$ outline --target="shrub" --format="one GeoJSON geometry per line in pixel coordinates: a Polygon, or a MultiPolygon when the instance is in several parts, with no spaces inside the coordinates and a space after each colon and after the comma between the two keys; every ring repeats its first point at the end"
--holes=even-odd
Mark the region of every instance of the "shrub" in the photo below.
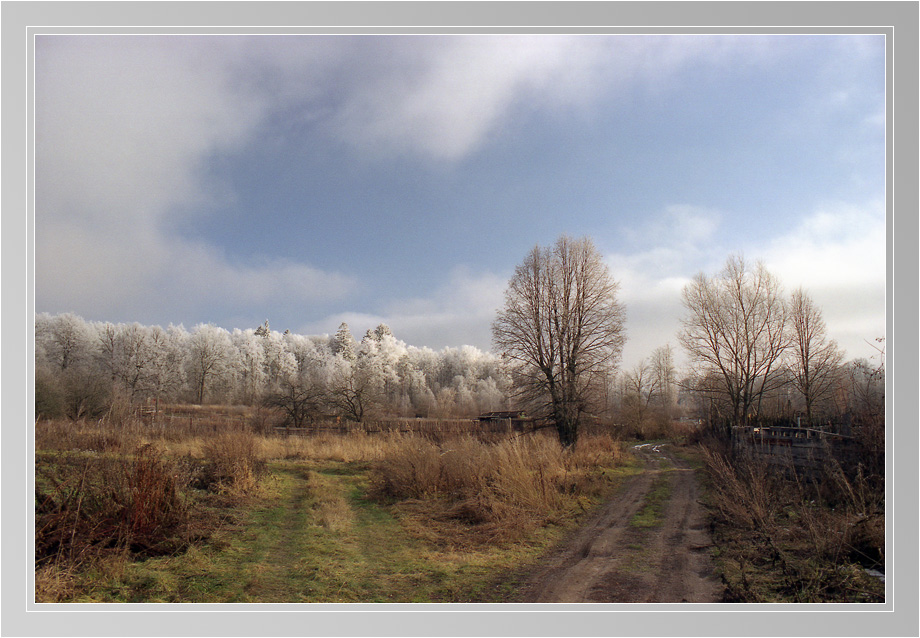
{"type": "Polygon", "coordinates": [[[207,439],[203,445],[203,452],[205,463],[198,486],[218,492],[234,494],[243,494],[252,492],[258,487],[259,481],[266,472],[266,465],[261,455],[260,442],[253,433],[245,431],[230,431],[207,439]]]}
{"type": "Polygon", "coordinates": [[[727,600],[746,602],[878,602],[884,600],[884,587],[865,573],[861,567],[882,567],[884,552],[883,496],[874,494],[870,485],[858,472],[855,478],[847,478],[838,466],[829,465],[822,474],[806,480],[796,474],[793,467],[772,467],[747,455],[736,455],[702,448],[709,476],[711,508],[723,579],[727,587],[727,600]]]}
{"type": "Polygon", "coordinates": [[[140,446],[131,457],[117,458],[96,455],[73,459],[62,458],[46,459],[36,472],[35,506],[36,510],[36,564],[52,562],[76,564],[105,550],[126,550],[134,553],[155,554],[174,551],[186,543],[180,532],[188,521],[188,509],[181,496],[174,465],[150,445],[140,446]]]}

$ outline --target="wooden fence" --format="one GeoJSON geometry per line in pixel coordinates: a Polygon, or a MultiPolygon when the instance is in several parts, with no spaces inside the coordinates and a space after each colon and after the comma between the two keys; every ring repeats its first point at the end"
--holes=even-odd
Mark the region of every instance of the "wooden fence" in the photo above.
{"type": "Polygon", "coordinates": [[[273,428],[278,433],[284,435],[293,435],[306,436],[322,433],[338,433],[363,432],[368,434],[391,433],[411,433],[425,435],[454,435],[507,434],[513,431],[510,419],[490,421],[481,421],[477,419],[398,418],[368,420],[358,423],[344,420],[318,422],[307,427],[299,428],[280,426],[273,428]]]}
{"type": "Polygon", "coordinates": [[[787,469],[791,466],[804,475],[814,477],[820,474],[826,463],[837,460],[844,468],[854,466],[858,458],[858,445],[852,437],[807,428],[787,427],[766,427],[750,426],[736,428],[733,432],[733,445],[738,450],[745,451],[775,467],[787,469]]]}

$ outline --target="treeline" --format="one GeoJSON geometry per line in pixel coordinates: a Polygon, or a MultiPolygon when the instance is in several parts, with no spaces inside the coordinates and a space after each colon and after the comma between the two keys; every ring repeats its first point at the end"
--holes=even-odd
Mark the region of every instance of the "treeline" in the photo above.
{"type": "MultiPolygon", "coordinates": [[[[357,341],[344,322],[333,336],[307,336],[272,330],[267,323],[254,329],[229,331],[206,323],[192,329],[86,321],[72,314],[39,314],[35,319],[36,411],[40,417],[97,418],[116,402],[265,405],[281,411],[295,427],[331,416],[356,421],[380,417],[465,417],[498,410],[524,409],[536,417],[540,412],[521,398],[520,378],[498,355],[469,346],[436,350],[406,345],[382,324],[357,341]]],[[[678,351],[666,344],[632,367],[598,366],[579,379],[578,411],[580,419],[617,427],[619,434],[649,438],[671,436],[675,423],[685,422],[688,428],[703,427],[719,438],[729,439],[735,426],[780,424],[819,428],[858,436],[880,459],[884,444],[885,392],[884,339],[877,339],[878,357],[845,361],[843,352],[828,335],[821,310],[801,288],[785,295],[778,280],[759,263],[752,267],[733,255],[717,275],[698,274],[683,290],[684,317],[677,339],[688,365],[677,368],[678,351]]]]}
{"type": "Polygon", "coordinates": [[[156,326],[87,321],[71,313],[57,315],[37,314],[35,326],[35,388],[36,412],[39,417],[97,418],[115,403],[165,403],[271,405],[282,410],[296,426],[321,418],[338,417],[360,421],[370,416],[453,417],[505,409],[510,381],[502,371],[497,357],[469,346],[436,350],[409,346],[396,338],[385,324],[367,332],[359,343],[344,322],[333,336],[307,336],[271,330],[268,323],[254,329],[230,331],[210,324],[198,324],[189,331],[182,326],[156,326]]]}
{"type": "Polygon", "coordinates": [[[828,426],[852,424],[879,427],[884,422],[884,339],[877,339],[878,358],[874,363],[863,359],[844,363],[844,353],[828,334],[821,310],[802,288],[785,295],[779,280],[760,263],[750,266],[739,256],[731,256],[721,271],[714,276],[698,275],[683,289],[683,302],[686,312],[678,339],[691,360],[691,375],[686,385],[698,402],[698,410],[715,430],[728,434],[732,427],[763,423],[770,420],[793,419],[803,426],[828,426]]]}
{"type": "Polygon", "coordinates": [[[816,428],[856,436],[880,457],[884,444],[885,394],[885,338],[876,338],[872,344],[878,353],[870,359],[845,360],[845,353],[828,334],[821,309],[802,288],[785,294],[779,280],[760,263],[748,264],[739,256],[730,256],[722,270],[711,277],[701,273],[685,286],[682,297],[685,312],[677,338],[688,363],[680,372],[674,365],[675,353],[669,345],[658,348],[645,360],[616,374],[613,388],[608,388],[608,410],[616,419],[641,435],[664,436],[675,418],[685,418],[704,427],[718,438],[729,439],[738,425],[787,425],[816,428]]]}

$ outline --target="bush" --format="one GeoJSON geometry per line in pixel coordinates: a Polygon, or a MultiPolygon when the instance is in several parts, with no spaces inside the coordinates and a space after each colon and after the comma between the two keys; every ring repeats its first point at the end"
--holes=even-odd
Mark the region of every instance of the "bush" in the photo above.
{"type": "Polygon", "coordinates": [[[131,457],[115,458],[96,455],[73,459],[62,458],[46,459],[36,472],[35,506],[36,510],[36,565],[52,562],[77,564],[106,550],[126,551],[148,555],[172,552],[186,544],[181,532],[188,521],[188,509],[181,496],[175,466],[150,445],[139,447],[131,457]]]}
{"type": "Polygon", "coordinates": [[[796,475],[793,467],[772,467],[747,455],[732,454],[703,447],[709,478],[715,542],[719,550],[720,567],[730,602],[880,602],[884,600],[884,586],[866,574],[862,567],[884,568],[884,527],[883,496],[873,492],[871,485],[858,472],[855,478],[847,478],[837,465],[829,464],[821,475],[807,480],[796,475]]]}
{"type": "Polygon", "coordinates": [[[203,446],[205,465],[201,473],[197,487],[202,487],[209,490],[238,495],[256,491],[260,480],[267,472],[266,465],[261,455],[261,443],[253,433],[245,431],[235,431],[220,434],[206,440],[203,446]]]}

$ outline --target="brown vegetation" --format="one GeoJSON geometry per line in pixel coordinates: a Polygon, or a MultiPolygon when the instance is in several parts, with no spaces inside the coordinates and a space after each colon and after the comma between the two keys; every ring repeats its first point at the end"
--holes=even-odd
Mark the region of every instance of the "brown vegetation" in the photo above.
{"type": "Polygon", "coordinates": [[[860,467],[849,477],[837,463],[829,462],[820,476],[807,481],[796,473],[791,466],[784,472],[746,455],[732,454],[712,445],[702,448],[709,476],[714,535],[729,602],[884,602],[884,584],[866,573],[865,568],[884,570],[884,498],[863,475],[860,467]]]}
{"type": "Polygon", "coordinates": [[[253,420],[201,408],[164,426],[130,417],[120,422],[113,416],[94,421],[40,421],[36,423],[36,600],[45,601],[79,600],[97,579],[106,580],[136,561],[158,556],[180,556],[195,546],[218,549],[227,540],[223,532],[240,524],[237,518],[274,492],[278,476],[267,482],[269,463],[280,462],[279,468],[297,467],[309,495],[307,521],[328,533],[348,535],[355,524],[355,507],[363,503],[390,513],[409,536],[439,548],[478,547],[524,538],[541,524],[570,522],[609,484],[603,472],[622,461],[621,445],[607,436],[587,436],[573,449],[564,449],[555,438],[537,434],[517,438],[429,437],[407,433],[324,433],[306,437],[257,434],[253,420]],[[342,483],[326,472],[331,467],[347,472],[358,492],[342,492],[342,483]]]}
{"type": "Polygon", "coordinates": [[[490,445],[469,436],[436,444],[417,437],[406,437],[400,445],[391,449],[373,467],[371,492],[377,498],[393,501],[416,521],[416,528],[433,540],[450,543],[489,542],[519,539],[538,526],[562,521],[585,509],[590,500],[609,487],[604,470],[623,462],[619,444],[608,436],[583,436],[573,450],[566,449],[554,438],[539,435],[525,438],[507,439],[490,445]],[[440,534],[434,532],[438,527],[443,528],[440,534]]]}

